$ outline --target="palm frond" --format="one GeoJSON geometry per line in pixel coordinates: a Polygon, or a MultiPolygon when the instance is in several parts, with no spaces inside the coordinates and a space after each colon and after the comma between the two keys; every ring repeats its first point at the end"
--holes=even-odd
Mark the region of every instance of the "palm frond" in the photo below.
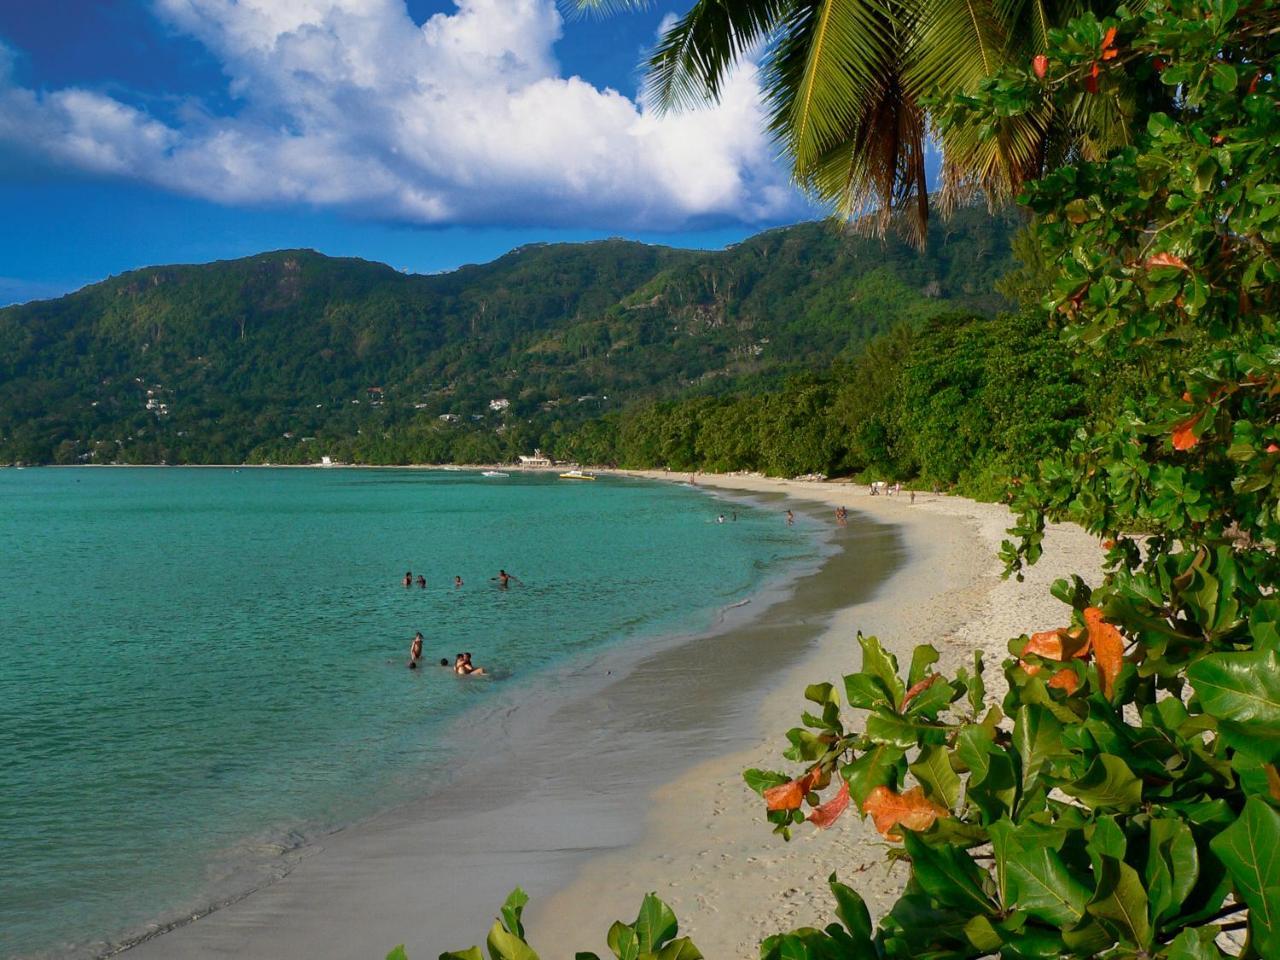
{"type": "Polygon", "coordinates": [[[649,57],[646,87],[652,103],[660,112],[681,107],[695,106],[718,99],[725,76],[732,67],[766,39],[779,23],[787,18],[795,4],[793,0],[700,0],[666,32],[649,57]]]}
{"type": "Polygon", "coordinates": [[[931,94],[938,90],[953,92],[972,91],[982,79],[996,73],[1005,64],[1006,28],[992,0],[931,0],[921,4],[921,14],[912,36],[908,70],[909,81],[919,95],[931,94]]]}
{"type": "Polygon", "coordinates": [[[646,9],[650,6],[650,0],[559,0],[558,6],[566,20],[576,20],[589,16],[604,17],[619,13],[635,11],[646,9]]]}

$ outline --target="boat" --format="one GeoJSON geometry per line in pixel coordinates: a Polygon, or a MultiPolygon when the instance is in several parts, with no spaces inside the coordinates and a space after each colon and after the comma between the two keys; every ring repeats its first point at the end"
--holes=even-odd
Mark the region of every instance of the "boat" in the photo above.
{"type": "Polygon", "coordinates": [[[460,472],[464,469],[460,466],[449,464],[451,465],[444,465],[442,468],[443,470],[451,472],[460,472]]]}
{"type": "Polygon", "coordinates": [[[494,470],[482,471],[482,476],[490,478],[505,478],[509,477],[509,473],[494,470]]]}
{"type": "Polygon", "coordinates": [[[582,480],[586,480],[593,481],[597,479],[593,473],[583,471],[579,469],[572,469],[558,475],[561,479],[582,480]]]}

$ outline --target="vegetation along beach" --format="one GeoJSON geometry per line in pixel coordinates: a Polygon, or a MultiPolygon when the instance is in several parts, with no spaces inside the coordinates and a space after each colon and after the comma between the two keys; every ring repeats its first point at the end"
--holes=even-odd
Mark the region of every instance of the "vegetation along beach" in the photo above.
{"type": "Polygon", "coordinates": [[[0,7],[0,258],[0,957],[289,958],[676,960],[1280,960],[1280,86],[1280,1],[1148,0],[1133,3],[862,0],[62,0],[0,7]]]}

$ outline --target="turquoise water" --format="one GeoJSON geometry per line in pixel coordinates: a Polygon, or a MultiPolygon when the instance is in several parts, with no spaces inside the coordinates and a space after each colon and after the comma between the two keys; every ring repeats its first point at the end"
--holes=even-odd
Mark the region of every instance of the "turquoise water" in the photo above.
{"type": "Polygon", "coordinates": [[[473,473],[339,470],[157,469],[0,471],[0,956],[95,952],[148,922],[171,920],[263,879],[301,839],[418,795],[450,760],[439,733],[467,710],[518,695],[523,679],[609,644],[708,626],[718,611],[816,550],[803,532],[780,523],[775,512],[738,506],[738,522],[714,523],[722,505],[689,488],[616,479],[577,484],[538,475],[491,481],[473,473]],[[429,664],[466,649],[497,674],[493,680],[462,680],[429,664]],[[404,669],[413,631],[425,633],[427,669],[404,669]],[[503,592],[488,580],[502,566],[524,581],[503,592]],[[404,571],[426,574],[428,589],[401,587],[404,571]]]}

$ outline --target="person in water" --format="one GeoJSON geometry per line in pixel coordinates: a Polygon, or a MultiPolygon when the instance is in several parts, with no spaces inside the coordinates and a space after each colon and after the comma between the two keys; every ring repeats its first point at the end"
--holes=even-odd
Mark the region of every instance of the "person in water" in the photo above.
{"type": "Polygon", "coordinates": [[[793,525],[794,521],[794,514],[789,508],[786,512],[786,522],[788,526],[793,525]]]}
{"type": "Polygon", "coordinates": [[[497,581],[501,589],[508,588],[510,581],[514,580],[518,583],[523,583],[514,575],[508,574],[504,569],[500,569],[499,573],[496,577],[490,578],[493,581],[497,581]]]}
{"type": "Polygon", "coordinates": [[[461,675],[467,676],[472,675],[487,675],[484,668],[475,666],[472,662],[472,654],[469,652],[459,654],[460,659],[459,663],[455,665],[455,672],[461,675]]]}
{"type": "Polygon", "coordinates": [[[413,581],[413,576],[411,571],[406,571],[403,580],[403,585],[407,588],[411,586],[413,581]]]}
{"type": "Polygon", "coordinates": [[[427,583],[424,575],[419,574],[416,579],[417,586],[422,589],[426,589],[427,583]]]}
{"type": "Polygon", "coordinates": [[[455,576],[454,583],[455,589],[463,587],[463,579],[459,576],[455,576]]]}
{"type": "Polygon", "coordinates": [[[441,658],[439,662],[439,666],[443,668],[449,668],[449,662],[447,657],[445,658],[441,658]]]}
{"type": "Polygon", "coordinates": [[[410,667],[415,668],[417,662],[422,656],[424,639],[421,632],[416,632],[411,644],[410,657],[410,667]]]}

